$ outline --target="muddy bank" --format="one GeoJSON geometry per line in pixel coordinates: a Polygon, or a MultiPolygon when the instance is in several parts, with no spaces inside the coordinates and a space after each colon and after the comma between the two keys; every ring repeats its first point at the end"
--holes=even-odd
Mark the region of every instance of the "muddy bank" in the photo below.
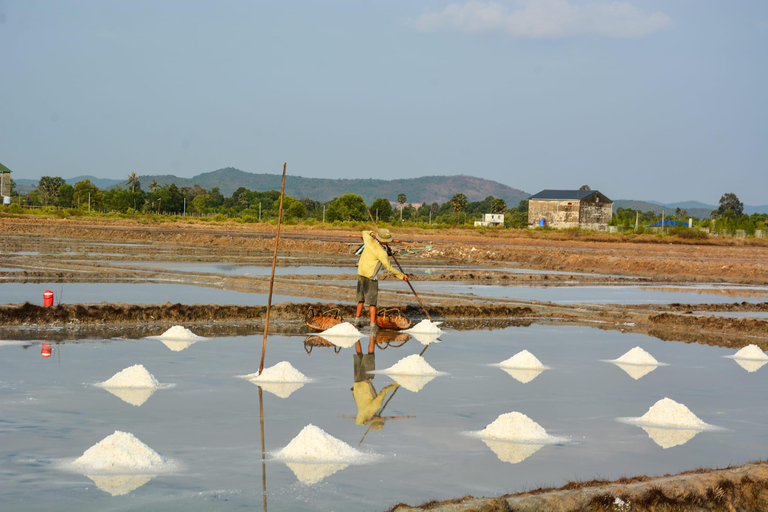
{"type": "Polygon", "coordinates": [[[554,512],[605,511],[689,512],[700,511],[753,511],[768,510],[768,464],[760,462],[731,468],[712,470],[698,470],[670,476],[624,478],[612,482],[600,481],[570,483],[558,489],[550,488],[492,498],[477,498],[469,497],[441,502],[430,502],[414,508],[400,503],[388,512],[419,512],[428,510],[435,512],[507,512],[550,511],[554,512]]]}

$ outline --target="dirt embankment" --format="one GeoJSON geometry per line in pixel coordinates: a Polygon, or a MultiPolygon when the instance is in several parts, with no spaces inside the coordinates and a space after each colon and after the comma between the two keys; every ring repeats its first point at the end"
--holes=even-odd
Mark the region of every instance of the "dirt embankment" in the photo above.
{"type": "MultiPolygon", "coordinates": [[[[433,247],[413,255],[402,255],[403,261],[449,261],[473,264],[492,264],[501,262],[537,269],[576,272],[619,274],[685,282],[715,281],[748,284],[768,284],[768,245],[730,239],[729,245],[715,245],[710,241],[693,245],[686,243],[667,243],[660,239],[633,238],[604,235],[564,239],[562,234],[530,235],[525,232],[507,231],[489,231],[484,235],[464,230],[406,230],[403,234],[424,247],[430,242],[433,247]]],[[[274,228],[267,225],[249,225],[229,223],[220,225],[190,221],[155,225],[129,221],[58,220],[54,219],[36,220],[0,218],[0,226],[5,237],[14,237],[21,244],[44,242],[51,238],[110,243],[150,243],[153,247],[116,249],[134,254],[141,252],[152,254],[166,246],[183,247],[191,251],[214,252],[220,260],[228,258],[246,258],[255,253],[267,253],[273,246],[274,228]]],[[[359,234],[355,231],[323,226],[285,226],[280,243],[281,255],[301,254],[334,256],[350,254],[359,234]]]]}
{"type": "Polygon", "coordinates": [[[602,511],[666,512],[755,511],[768,510],[768,465],[761,462],[732,468],[716,470],[699,470],[671,476],[623,478],[612,482],[600,481],[570,483],[559,489],[549,488],[494,498],[477,498],[469,497],[441,502],[429,502],[416,508],[401,504],[394,507],[388,512],[420,512],[428,510],[434,512],[528,512],[551,511],[555,512],[602,511]]]}

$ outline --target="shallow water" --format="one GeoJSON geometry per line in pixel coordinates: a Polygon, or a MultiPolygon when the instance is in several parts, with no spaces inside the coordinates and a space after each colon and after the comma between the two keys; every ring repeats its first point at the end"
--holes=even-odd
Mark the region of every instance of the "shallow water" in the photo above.
{"type": "MultiPolygon", "coordinates": [[[[381,430],[369,430],[360,448],[382,456],[378,462],[339,470],[313,486],[302,484],[285,464],[266,457],[267,510],[383,510],[400,501],[413,503],[465,495],[490,496],[578,479],[615,478],[625,475],[671,473],[694,468],[738,464],[765,457],[768,419],[768,367],[750,374],[726,356],[734,350],[661,341],[638,334],[624,334],[585,327],[533,326],[491,331],[447,331],[423,356],[435,369],[450,373],[426,383],[418,393],[399,388],[382,415],[389,418],[381,430]],[[542,447],[517,463],[503,462],[486,444],[461,432],[482,429],[502,413],[522,411],[553,435],[570,437],[570,443],[542,447]],[[687,406],[704,421],[726,430],[700,433],[684,444],[664,450],[640,428],[615,421],[617,417],[640,416],[665,395],[687,406]],[[636,380],[603,359],[614,359],[638,344],[666,365],[636,380]],[[524,384],[492,365],[505,359],[526,348],[550,368],[524,384]]],[[[58,510],[227,510],[244,507],[263,509],[258,387],[236,376],[257,371],[261,336],[201,340],[178,352],[151,339],[54,345],[53,358],[41,358],[41,345],[0,345],[0,480],[0,502],[5,510],[39,510],[54,507],[58,510]],[[165,457],[177,460],[181,468],[175,473],[158,475],[124,496],[110,496],[84,475],[61,470],[54,462],[75,457],[117,429],[130,432],[165,457]],[[137,362],[143,364],[160,382],[176,386],[158,390],[138,408],[92,385],[137,362]]],[[[283,399],[265,390],[263,397],[266,450],[279,451],[309,422],[356,448],[367,427],[355,424],[356,406],[352,395],[354,350],[316,347],[307,355],[303,338],[275,336],[269,338],[266,367],[285,360],[314,380],[283,399]]],[[[401,347],[375,351],[375,367],[384,369],[424,348],[414,339],[401,347]]],[[[393,380],[379,374],[372,381],[378,391],[393,380]]]]}
{"type": "MultiPolygon", "coordinates": [[[[232,304],[248,306],[267,304],[268,293],[244,292],[199,286],[188,284],[180,284],[172,283],[88,283],[44,283],[1,283],[0,304],[14,304],[27,302],[42,305],[44,290],[54,291],[54,304],[94,303],[105,302],[120,302],[132,304],[159,304],[168,302],[186,304],[232,304]]],[[[272,303],[296,301],[297,297],[273,294],[272,303]]],[[[302,298],[298,300],[310,300],[314,302],[328,302],[322,299],[308,299],[302,298]]]]}

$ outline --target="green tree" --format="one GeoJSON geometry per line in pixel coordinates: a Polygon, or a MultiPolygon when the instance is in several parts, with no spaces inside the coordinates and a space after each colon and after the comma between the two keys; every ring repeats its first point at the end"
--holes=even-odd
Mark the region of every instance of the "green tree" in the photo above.
{"type": "Polygon", "coordinates": [[[491,213],[502,214],[506,212],[507,206],[505,200],[497,198],[492,201],[490,211],[491,209],[491,213]]]}
{"type": "Polygon", "coordinates": [[[468,203],[466,196],[462,193],[456,193],[449,202],[451,207],[457,215],[466,209],[468,203]]]}
{"type": "Polygon", "coordinates": [[[64,179],[60,177],[43,176],[39,179],[37,190],[39,191],[41,200],[44,205],[57,202],[59,189],[66,183],[64,179]]]}
{"type": "Polygon", "coordinates": [[[354,220],[359,221],[363,221],[368,218],[367,207],[362,197],[357,194],[348,193],[333,199],[328,206],[326,216],[328,221],[332,222],[336,220],[345,221],[349,221],[354,220]]]}
{"type": "Polygon", "coordinates": [[[716,211],[717,215],[724,216],[728,211],[732,212],[734,216],[739,217],[743,214],[744,205],[743,204],[734,193],[725,193],[720,199],[718,208],[716,211]]]}
{"type": "Polygon", "coordinates": [[[391,222],[393,213],[392,207],[390,203],[387,199],[383,198],[376,198],[371,205],[370,210],[372,214],[378,220],[386,222],[391,222]]]}
{"type": "Polygon", "coordinates": [[[131,192],[133,193],[135,192],[136,184],[139,182],[138,177],[135,172],[131,172],[128,177],[127,182],[126,180],[126,185],[131,185],[131,192]]]}
{"type": "Polygon", "coordinates": [[[579,189],[581,191],[591,191],[591,190],[590,186],[585,184],[586,185],[582,185],[579,189]]]}
{"type": "Polygon", "coordinates": [[[156,193],[159,187],[158,183],[154,178],[150,183],[149,188],[150,192],[155,193],[156,193]]]}
{"type": "Polygon", "coordinates": [[[57,206],[63,208],[72,208],[73,206],[74,187],[66,183],[59,188],[57,202],[57,206]]]}
{"type": "MultiPolygon", "coordinates": [[[[283,214],[285,219],[297,219],[305,217],[306,213],[306,208],[302,202],[286,194],[283,199],[283,214]]],[[[273,202],[273,207],[274,211],[279,211],[279,198],[273,202]]]]}
{"type": "Polygon", "coordinates": [[[93,210],[101,207],[102,201],[102,191],[97,187],[88,179],[85,179],[75,184],[73,194],[73,207],[76,203],[80,209],[85,209],[89,208],[93,210]]]}

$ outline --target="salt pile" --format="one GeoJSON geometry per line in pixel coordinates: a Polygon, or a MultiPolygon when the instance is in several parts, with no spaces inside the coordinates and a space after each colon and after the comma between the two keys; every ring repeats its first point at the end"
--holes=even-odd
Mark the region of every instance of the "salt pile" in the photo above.
{"type": "Polygon", "coordinates": [[[324,336],[317,335],[316,337],[326,341],[336,346],[343,348],[348,348],[354,345],[359,341],[360,337],[350,336],[322,335],[324,336]]]}
{"type": "Polygon", "coordinates": [[[260,386],[264,390],[273,394],[281,398],[287,398],[294,392],[302,387],[311,380],[292,366],[289,362],[283,361],[271,367],[264,369],[260,375],[257,373],[241,376],[240,377],[260,386]]]}
{"type": "Polygon", "coordinates": [[[254,373],[243,377],[255,383],[270,382],[281,383],[287,382],[296,383],[305,383],[311,381],[306,376],[296,369],[288,361],[282,361],[271,367],[263,369],[262,374],[254,373]]]}
{"type": "Polygon", "coordinates": [[[527,350],[523,350],[507,360],[500,362],[499,366],[503,368],[528,369],[538,369],[543,370],[547,368],[531,353],[527,350]]]}
{"type": "Polygon", "coordinates": [[[358,339],[362,337],[362,333],[358,329],[348,322],[343,322],[323,331],[318,335],[323,336],[327,335],[332,336],[357,337],[358,339]]]}
{"type": "Polygon", "coordinates": [[[84,452],[82,456],[73,462],[73,466],[90,471],[118,472],[128,471],[137,472],[158,471],[163,469],[167,463],[165,459],[130,433],[115,431],[115,433],[107,437],[84,452]]]}
{"type": "Polygon", "coordinates": [[[760,361],[768,361],[768,357],[757,345],[751,344],[741,349],[733,355],[723,357],[729,358],[745,360],[760,361]]]}
{"type": "Polygon", "coordinates": [[[391,375],[412,375],[416,376],[431,375],[442,375],[443,373],[436,370],[432,367],[418,354],[414,354],[403,358],[394,365],[387,369],[375,371],[370,373],[379,373],[391,375]]]}
{"type": "Polygon", "coordinates": [[[516,443],[533,444],[551,444],[563,442],[564,439],[549,435],[544,428],[524,414],[519,412],[512,412],[501,415],[484,429],[480,431],[472,432],[469,434],[482,439],[488,439],[506,441],[512,441],[516,443]]]}
{"type": "Polygon", "coordinates": [[[414,333],[437,334],[442,334],[443,332],[438,326],[443,322],[432,322],[428,319],[424,319],[414,326],[406,330],[403,332],[414,333]]]}
{"type": "Polygon", "coordinates": [[[610,360],[610,362],[628,365],[650,365],[657,366],[661,364],[650,354],[639,346],[630,350],[616,360],[610,360]]]}
{"type": "Polygon", "coordinates": [[[325,463],[348,464],[365,462],[366,457],[364,453],[359,451],[340,440],[328,434],[318,427],[309,424],[286,446],[274,454],[274,458],[287,462],[310,463],[325,463]]]}
{"type": "Polygon", "coordinates": [[[155,338],[165,340],[192,341],[208,339],[195,334],[191,331],[180,325],[177,325],[172,327],[159,336],[152,336],[155,338]]]}
{"type": "Polygon", "coordinates": [[[663,398],[655,403],[644,415],[638,418],[619,418],[620,421],[641,426],[675,429],[710,430],[715,428],[701,420],[684,405],[668,398],[663,398]]]}
{"type": "Polygon", "coordinates": [[[96,384],[125,402],[135,406],[141,406],[153,395],[158,388],[159,384],[155,377],[148,372],[143,365],[138,364],[124,369],[105,382],[96,384]]]}
{"type": "Polygon", "coordinates": [[[143,365],[138,364],[126,368],[116,374],[105,382],[98,384],[98,386],[108,388],[157,388],[159,384],[155,377],[149,373],[143,365]]]}

